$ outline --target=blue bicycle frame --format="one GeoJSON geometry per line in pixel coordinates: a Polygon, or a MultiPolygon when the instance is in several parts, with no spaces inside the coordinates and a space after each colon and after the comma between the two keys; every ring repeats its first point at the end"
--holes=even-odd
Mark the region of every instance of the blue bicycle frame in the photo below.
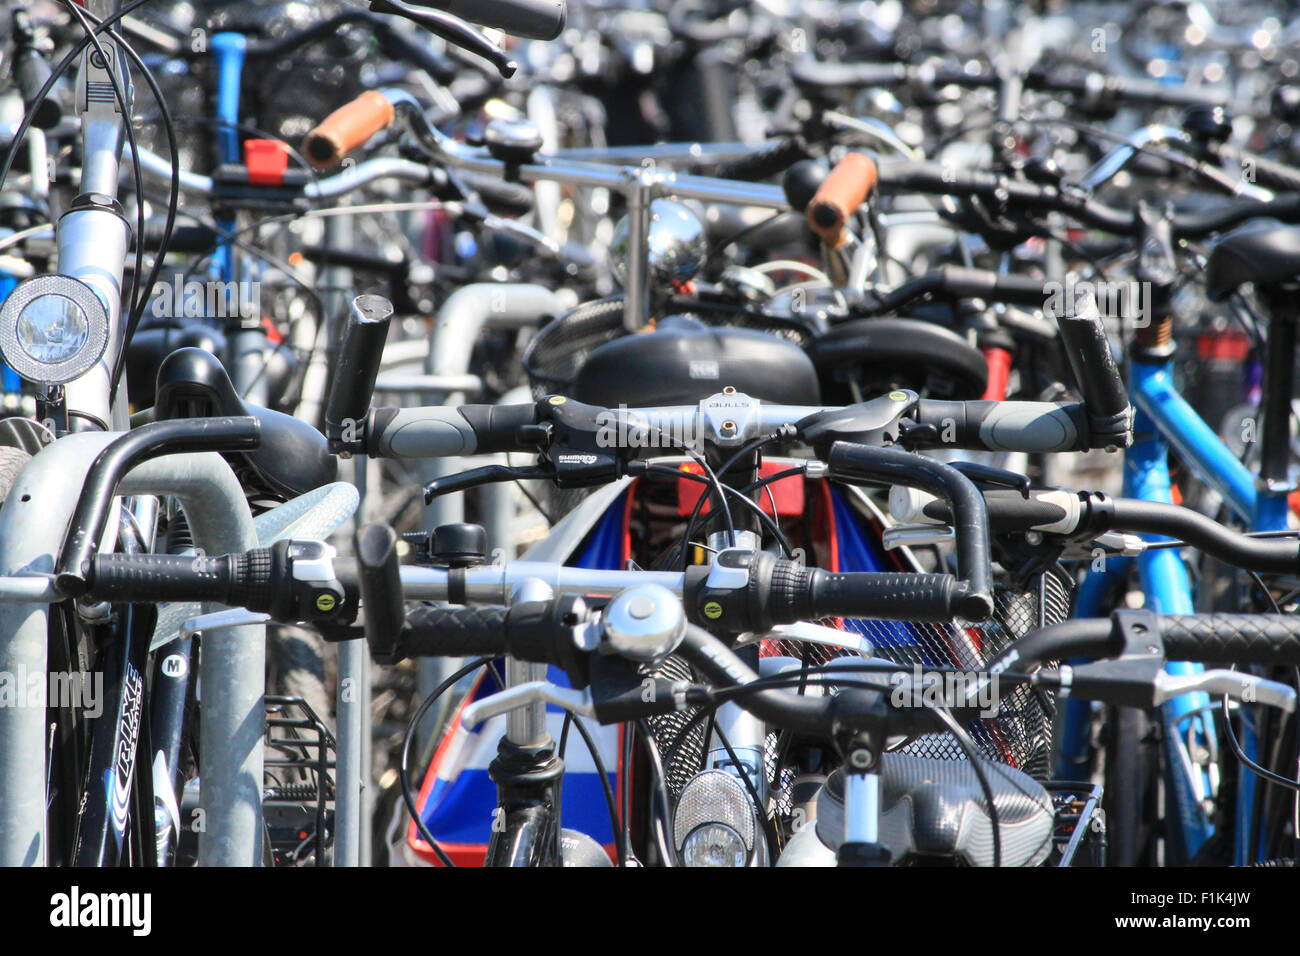
{"type": "MultiPolygon", "coordinates": [[[[1126,452],[1123,491],[1126,497],[1162,502],[1171,501],[1166,451],[1171,445],[1199,479],[1218,492],[1236,514],[1257,530],[1283,530],[1288,522],[1286,492],[1260,492],[1254,476],[1175,390],[1170,362],[1146,362],[1135,359],[1130,364],[1130,398],[1136,410],[1134,445],[1126,452]]],[[[1216,733],[1208,695],[1196,692],[1163,705],[1166,783],[1177,811],[1178,823],[1166,832],[1171,848],[1181,859],[1190,859],[1213,833],[1213,827],[1199,804],[1212,782],[1204,772],[1186,763],[1179,742],[1184,734],[1203,743],[1216,733]]],[[[1172,549],[1149,550],[1135,560],[1147,606],[1163,614],[1185,614],[1194,612],[1191,585],[1180,556],[1172,549]]],[[[1064,710],[1057,775],[1065,779],[1087,760],[1089,708],[1087,702],[1070,700],[1064,710]]],[[[1075,611],[1076,617],[1095,617],[1107,612],[1104,602],[1111,585],[1126,578],[1133,566],[1133,558],[1108,559],[1104,570],[1091,570],[1079,591],[1075,611]]],[[[1243,771],[1239,778],[1233,840],[1234,863],[1249,863],[1261,850],[1249,844],[1255,786],[1254,774],[1243,771]]],[[[1258,746],[1250,712],[1243,707],[1240,740],[1244,753],[1254,759],[1258,746]]],[[[1166,667],[1171,674],[1196,673],[1201,666],[1171,661],[1166,667]]]]}
{"type": "MultiPolygon", "coordinates": [[[[216,65],[217,80],[216,97],[217,138],[219,158],[222,162],[237,163],[241,161],[238,130],[241,83],[246,50],[246,38],[240,33],[222,32],[212,35],[211,46],[216,65]]],[[[235,280],[232,258],[232,247],[229,242],[220,241],[213,255],[214,267],[221,281],[235,280]]],[[[216,224],[227,234],[235,231],[235,220],[223,219],[216,224]]]]}

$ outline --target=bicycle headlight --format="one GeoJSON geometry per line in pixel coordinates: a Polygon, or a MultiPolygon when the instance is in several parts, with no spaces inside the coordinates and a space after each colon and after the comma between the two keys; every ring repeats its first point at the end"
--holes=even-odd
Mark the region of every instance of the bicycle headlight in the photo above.
{"type": "Polygon", "coordinates": [[[745,867],[748,857],[748,852],[739,833],[724,824],[714,822],[701,825],[688,835],[681,849],[682,863],[689,867],[745,867]]]}
{"type": "Polygon", "coordinates": [[[54,274],[37,276],[26,280],[15,287],[0,307],[0,357],[23,378],[34,383],[56,385],[72,381],[90,370],[102,357],[108,342],[109,324],[107,309],[97,294],[88,285],[72,277],[54,274]]]}
{"type": "Polygon", "coordinates": [[[716,769],[699,772],[683,787],[674,812],[673,826],[674,838],[684,865],[694,867],[742,867],[747,865],[754,851],[757,837],[757,820],[752,803],[740,781],[730,773],[716,769]]]}

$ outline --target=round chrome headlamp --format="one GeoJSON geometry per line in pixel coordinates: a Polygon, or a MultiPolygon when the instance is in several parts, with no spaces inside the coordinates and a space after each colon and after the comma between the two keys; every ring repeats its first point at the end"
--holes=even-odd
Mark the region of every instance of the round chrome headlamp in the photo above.
{"type": "Polygon", "coordinates": [[[683,864],[689,867],[726,867],[739,868],[745,866],[750,854],[740,834],[725,824],[710,821],[698,827],[687,836],[680,850],[683,864]]]}
{"type": "Polygon", "coordinates": [[[100,360],[107,346],[109,333],[108,311],[99,296],[86,284],[75,278],[58,274],[35,276],[17,285],[0,307],[0,356],[22,378],[35,383],[57,385],[71,381],[86,373],[100,360]]]}

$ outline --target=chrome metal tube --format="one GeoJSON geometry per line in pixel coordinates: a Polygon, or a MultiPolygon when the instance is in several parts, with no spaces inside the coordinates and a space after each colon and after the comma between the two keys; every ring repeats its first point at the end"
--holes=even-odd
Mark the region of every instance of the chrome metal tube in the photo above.
{"type": "Polygon", "coordinates": [[[72,209],[61,217],[57,225],[57,271],[86,283],[95,291],[106,306],[110,332],[107,346],[98,363],[81,377],[66,385],[66,399],[69,412],[89,416],[108,429],[122,430],[128,425],[124,389],[120,390],[122,399],[115,410],[109,408],[109,387],[112,367],[121,349],[124,332],[122,320],[122,277],[128,248],[130,228],[124,218],[108,207],[72,209]]]}
{"type": "Polygon", "coordinates": [[[845,771],[845,843],[876,843],[878,839],[879,805],[879,775],[856,773],[845,771]]]}

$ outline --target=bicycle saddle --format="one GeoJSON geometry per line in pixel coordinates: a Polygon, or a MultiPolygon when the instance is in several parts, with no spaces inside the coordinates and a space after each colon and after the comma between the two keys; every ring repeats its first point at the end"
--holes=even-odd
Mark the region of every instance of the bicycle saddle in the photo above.
{"type": "MultiPolygon", "coordinates": [[[[974,866],[993,866],[993,824],[979,779],[969,761],[926,758],[904,753],[884,753],[881,766],[879,841],[889,848],[894,863],[950,862],[974,866]]],[[[1036,780],[1010,766],[984,761],[982,765],[997,809],[1001,866],[1036,866],[1046,858],[1052,846],[1054,811],[1050,796],[1036,780]]],[[[836,770],[828,779],[817,800],[817,834],[826,845],[836,850],[844,838],[844,780],[842,770],[836,770]]]]}
{"type": "Polygon", "coordinates": [[[572,397],[583,402],[611,407],[693,404],[730,385],[744,394],[774,403],[797,405],[821,405],[821,396],[816,373],[807,356],[797,345],[776,335],[745,328],[707,326],[695,318],[668,315],[657,323],[655,330],[614,339],[594,349],[586,359],[573,382],[572,397]]]}
{"type": "Polygon", "coordinates": [[[1243,284],[1249,282],[1259,287],[1277,286],[1297,279],[1300,275],[1300,227],[1280,225],[1274,221],[1255,221],[1225,236],[1209,254],[1205,276],[1207,294],[1212,301],[1221,301],[1243,284]]]}
{"type": "Polygon", "coordinates": [[[183,326],[160,326],[137,329],[126,348],[126,374],[131,404],[138,409],[155,405],[155,389],[158,369],[164,359],[175,349],[192,347],[199,348],[214,354],[223,354],[226,349],[226,339],[223,333],[206,325],[195,324],[183,326]]]}
{"type": "Polygon", "coordinates": [[[235,416],[251,415],[261,422],[261,445],[254,451],[226,456],[243,481],[250,478],[245,487],[283,499],[294,497],[334,481],[337,475],[337,459],[329,453],[324,435],[308,423],[282,413],[247,403],[237,393],[224,366],[216,356],[200,348],[183,348],[170,353],[159,366],[156,394],[155,417],[160,420],[184,417],[235,416]]]}
{"type": "MultiPolygon", "coordinates": [[[[811,358],[824,377],[846,366],[865,369],[869,379],[877,372],[898,385],[919,386],[934,374],[950,380],[953,393],[942,396],[955,399],[980,398],[987,385],[987,361],[982,353],[953,331],[933,323],[905,318],[869,318],[852,320],[838,325],[813,340],[807,347],[811,358]]],[[[827,380],[823,389],[833,390],[827,380]]]]}

